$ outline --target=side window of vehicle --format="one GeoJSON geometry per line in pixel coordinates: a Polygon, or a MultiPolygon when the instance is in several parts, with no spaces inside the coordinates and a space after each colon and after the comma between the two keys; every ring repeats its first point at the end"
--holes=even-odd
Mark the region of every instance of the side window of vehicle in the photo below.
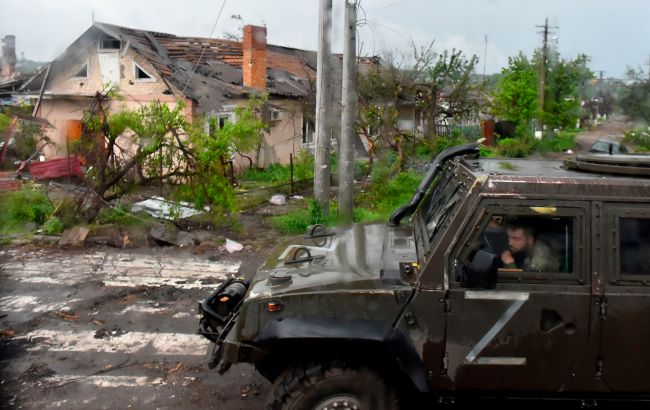
{"type": "Polygon", "coordinates": [[[570,217],[535,216],[529,215],[503,215],[495,214],[490,217],[481,237],[480,247],[495,252],[499,257],[499,263],[498,276],[500,281],[509,279],[520,280],[526,279],[543,280],[555,277],[570,277],[574,271],[574,218],[570,217]]]}
{"type": "Polygon", "coordinates": [[[619,251],[618,260],[618,273],[621,278],[628,276],[640,277],[645,276],[644,281],[650,276],[650,218],[632,217],[620,217],[618,220],[618,247],[619,251]]]}

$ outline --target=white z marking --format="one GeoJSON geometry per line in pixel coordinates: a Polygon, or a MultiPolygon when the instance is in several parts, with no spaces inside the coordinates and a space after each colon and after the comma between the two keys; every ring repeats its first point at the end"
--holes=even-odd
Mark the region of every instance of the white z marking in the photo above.
{"type": "Polygon", "coordinates": [[[529,298],[529,294],[521,292],[474,291],[465,291],[465,299],[482,300],[512,300],[513,302],[496,322],[466,356],[465,362],[469,364],[513,365],[526,365],[526,357],[487,357],[477,358],[482,351],[495,337],[529,298]]]}

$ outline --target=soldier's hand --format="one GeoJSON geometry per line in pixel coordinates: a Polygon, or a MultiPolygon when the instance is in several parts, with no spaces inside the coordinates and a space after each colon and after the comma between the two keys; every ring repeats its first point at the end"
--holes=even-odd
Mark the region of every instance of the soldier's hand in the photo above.
{"type": "Polygon", "coordinates": [[[501,258],[501,259],[504,265],[508,265],[516,263],[510,251],[508,250],[506,250],[502,253],[501,258]]]}

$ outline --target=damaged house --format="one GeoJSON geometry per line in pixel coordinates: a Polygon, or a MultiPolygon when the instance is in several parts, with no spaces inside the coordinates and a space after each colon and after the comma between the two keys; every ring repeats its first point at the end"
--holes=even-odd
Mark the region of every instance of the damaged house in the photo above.
{"type": "MultiPolygon", "coordinates": [[[[174,106],[180,100],[184,101],[187,118],[206,120],[215,117],[219,125],[235,120],[235,108],[246,104],[250,96],[256,93],[268,93],[268,103],[264,115],[269,127],[264,134],[262,143],[254,159],[258,166],[265,167],[272,163],[288,163],[290,155],[311,144],[314,135],[313,107],[316,73],[316,52],[267,44],[267,32],[265,27],[246,25],[243,30],[243,41],[188,37],[134,29],[96,22],[58,57],[27,82],[21,92],[33,98],[38,116],[47,119],[53,126],[48,132],[48,136],[55,144],[43,148],[46,159],[68,157],[69,143],[80,135],[82,114],[89,106],[94,95],[109,83],[117,86],[123,100],[111,102],[111,109],[122,107],[133,109],[156,100],[174,106]]],[[[338,63],[336,71],[340,71],[340,58],[334,56],[338,63]]]]}

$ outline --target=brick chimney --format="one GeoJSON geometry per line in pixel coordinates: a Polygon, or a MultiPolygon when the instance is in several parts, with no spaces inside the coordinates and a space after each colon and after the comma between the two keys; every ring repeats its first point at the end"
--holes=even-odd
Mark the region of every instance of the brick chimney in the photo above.
{"type": "Polygon", "coordinates": [[[267,31],[265,27],[246,25],[243,29],[243,85],[261,90],[266,89],[267,65],[267,31]]]}
{"type": "Polygon", "coordinates": [[[2,50],[3,61],[2,70],[2,78],[8,78],[13,77],[16,71],[16,63],[15,40],[15,35],[6,35],[2,41],[3,45],[2,50]]]}

